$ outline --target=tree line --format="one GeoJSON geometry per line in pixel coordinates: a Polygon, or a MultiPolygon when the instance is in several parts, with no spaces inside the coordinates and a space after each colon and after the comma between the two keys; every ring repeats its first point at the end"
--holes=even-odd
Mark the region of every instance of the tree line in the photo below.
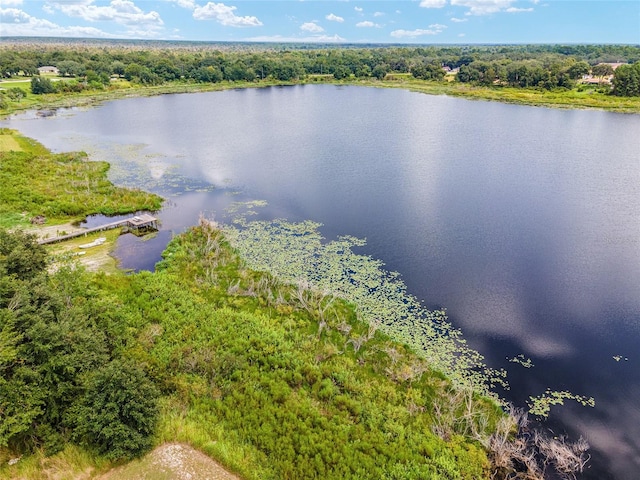
{"type": "MultiPolygon", "coordinates": [[[[87,87],[101,88],[109,84],[111,77],[116,76],[144,85],[156,85],[168,82],[183,81],[213,83],[224,81],[237,82],[255,82],[269,79],[277,81],[297,81],[312,76],[325,76],[339,80],[368,78],[383,79],[389,74],[405,74],[418,79],[442,81],[447,71],[459,69],[456,79],[460,82],[486,86],[505,85],[518,88],[571,89],[583,75],[607,76],[614,73],[609,63],[635,64],[640,61],[640,50],[637,46],[595,45],[562,46],[558,45],[504,46],[433,46],[411,47],[398,46],[372,47],[327,47],[300,45],[254,45],[250,48],[239,45],[234,48],[213,44],[187,48],[176,43],[172,49],[163,42],[163,48],[149,48],[149,42],[139,45],[106,44],[99,46],[45,44],[38,49],[31,45],[11,44],[0,52],[0,73],[4,78],[20,75],[37,77],[39,66],[57,66],[61,76],[82,81],[52,84],[38,80],[33,82],[34,94],[80,90],[87,87]]],[[[626,68],[615,74],[613,94],[623,96],[638,96],[633,72],[626,68]]]]}

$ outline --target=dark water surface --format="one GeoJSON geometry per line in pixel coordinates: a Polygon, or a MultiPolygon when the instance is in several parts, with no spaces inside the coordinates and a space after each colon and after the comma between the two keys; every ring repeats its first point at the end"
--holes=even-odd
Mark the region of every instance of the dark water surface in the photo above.
{"type": "Polygon", "coordinates": [[[348,234],[368,239],[364,252],[384,261],[390,270],[399,271],[411,292],[431,306],[445,306],[453,323],[462,329],[472,346],[482,352],[491,366],[507,368],[512,389],[503,395],[523,407],[529,395],[540,395],[548,388],[595,397],[595,409],[571,403],[553,409],[548,423],[557,434],[584,435],[592,446],[592,464],[584,479],[640,479],[640,116],[593,111],[557,110],[428,96],[405,91],[333,86],[300,86],[119,100],[92,109],[59,111],[54,117],[42,118],[30,113],[0,123],[19,130],[57,151],[84,149],[94,158],[111,161],[113,181],[156,191],[170,199],[161,214],[162,230],[156,239],[144,243],[130,235],[121,237],[117,254],[126,268],[152,269],[171,234],[197,222],[200,211],[224,221],[224,208],[234,202],[257,198],[269,201],[260,217],[322,221],[326,238],[348,234]],[[528,369],[506,360],[521,353],[536,365],[528,369]]]}

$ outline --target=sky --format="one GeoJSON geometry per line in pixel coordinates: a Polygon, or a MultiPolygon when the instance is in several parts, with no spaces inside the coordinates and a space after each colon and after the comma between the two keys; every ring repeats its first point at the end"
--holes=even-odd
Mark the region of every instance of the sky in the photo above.
{"type": "Polygon", "coordinates": [[[301,0],[223,0],[219,1],[187,0],[0,0],[0,37],[25,36],[213,41],[440,44],[533,43],[607,43],[640,44],[640,0],[301,0]]]}

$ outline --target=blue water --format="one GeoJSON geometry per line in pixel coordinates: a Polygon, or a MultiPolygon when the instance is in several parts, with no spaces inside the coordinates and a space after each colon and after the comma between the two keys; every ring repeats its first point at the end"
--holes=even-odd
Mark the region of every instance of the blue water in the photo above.
{"type": "Polygon", "coordinates": [[[583,479],[639,479],[640,461],[640,225],[640,116],[594,111],[558,110],[429,96],[405,91],[317,85],[127,99],[84,110],[65,110],[47,119],[28,113],[0,123],[19,130],[57,151],[84,149],[94,158],[111,161],[113,181],[159,192],[170,200],[160,215],[163,227],[158,237],[145,243],[130,235],[120,237],[117,254],[125,268],[152,269],[170,236],[197,222],[200,212],[224,221],[224,209],[236,200],[265,199],[269,205],[260,210],[260,218],[311,219],[323,223],[322,232],[328,239],[347,234],[368,239],[363,252],[383,260],[389,269],[400,272],[410,292],[431,306],[445,307],[453,323],[462,329],[470,344],[485,355],[490,366],[507,368],[512,390],[500,393],[520,406],[549,387],[596,398],[594,409],[571,403],[553,409],[547,425],[559,434],[582,435],[591,443],[592,462],[583,479]],[[506,360],[522,353],[536,365],[529,369],[506,360]]]}

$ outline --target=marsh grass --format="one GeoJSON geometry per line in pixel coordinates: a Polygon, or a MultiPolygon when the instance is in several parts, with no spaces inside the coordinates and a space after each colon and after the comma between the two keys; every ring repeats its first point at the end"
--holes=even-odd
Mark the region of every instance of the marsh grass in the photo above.
{"type": "Polygon", "coordinates": [[[161,205],[161,198],[156,195],[137,190],[116,187],[107,179],[108,163],[99,161],[89,161],[86,154],[80,153],[51,154],[41,145],[10,130],[2,129],[0,135],[10,135],[23,151],[10,151],[0,152],[0,183],[3,187],[0,191],[0,224],[7,226],[17,225],[25,223],[15,215],[19,214],[26,220],[39,215],[45,216],[49,223],[58,223],[71,220],[80,220],[90,214],[99,213],[109,215],[129,213],[140,210],[158,210],[161,205]]]}
{"type": "Polygon", "coordinates": [[[0,152],[13,151],[22,151],[21,147],[15,139],[13,135],[4,134],[0,134],[0,152]]]}
{"type": "Polygon", "coordinates": [[[47,457],[41,450],[29,455],[17,456],[6,449],[0,449],[0,478],[10,480],[87,480],[95,477],[98,473],[108,471],[112,464],[88,450],[69,443],[62,451],[47,457]],[[9,465],[10,459],[19,459],[13,465],[9,465]]]}

